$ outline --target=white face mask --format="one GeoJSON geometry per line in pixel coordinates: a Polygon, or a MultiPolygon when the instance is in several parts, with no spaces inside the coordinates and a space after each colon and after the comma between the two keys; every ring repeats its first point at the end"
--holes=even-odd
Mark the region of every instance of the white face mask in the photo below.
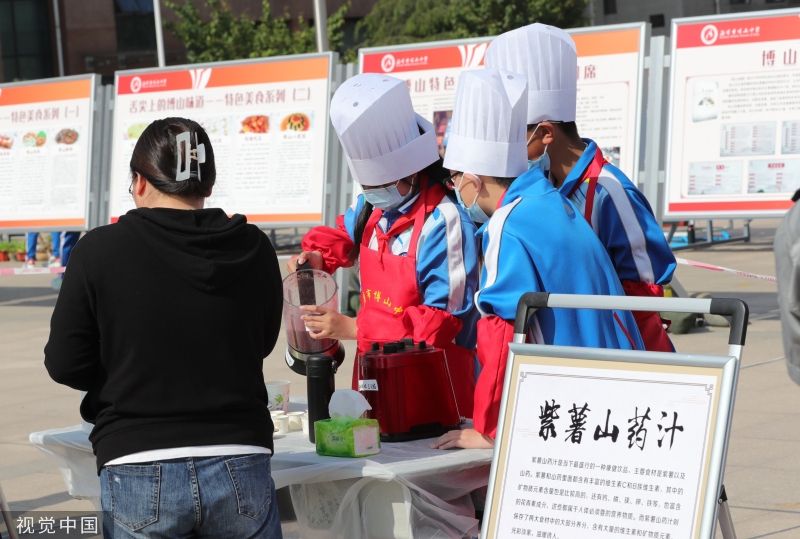
{"type": "MultiPolygon", "coordinates": [[[[546,144],[542,155],[537,158],[532,160],[528,159],[528,168],[529,170],[535,167],[539,167],[545,175],[549,176],[550,164],[550,160],[549,156],[547,152],[547,146],[546,144]]],[[[538,128],[542,124],[537,124],[535,128],[528,139],[526,143],[526,148],[530,144],[538,128]]]]}
{"type": "Polygon", "coordinates": [[[373,207],[385,210],[397,209],[408,197],[412,195],[415,179],[415,175],[411,180],[411,188],[406,195],[401,194],[397,186],[403,180],[399,180],[393,184],[383,187],[371,189],[365,189],[363,193],[365,200],[370,203],[373,207]]]}

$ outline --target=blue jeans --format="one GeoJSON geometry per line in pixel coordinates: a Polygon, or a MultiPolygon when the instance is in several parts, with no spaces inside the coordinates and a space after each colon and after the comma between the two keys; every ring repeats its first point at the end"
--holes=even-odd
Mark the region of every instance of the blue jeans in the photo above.
{"type": "MultiPolygon", "coordinates": [[[[51,232],[51,250],[54,257],[62,259],[62,265],[66,266],[72,249],[77,242],[80,236],[80,232],[64,232],[62,237],[62,232],[51,232]]],[[[31,260],[36,260],[36,249],[39,233],[35,232],[26,234],[26,259],[31,260]]]]}
{"type": "Polygon", "coordinates": [[[253,454],[219,457],[188,458],[133,465],[115,465],[103,467],[100,475],[102,508],[104,512],[103,531],[105,538],[145,538],[162,539],[183,538],[282,539],[275,488],[270,471],[270,456],[265,454],[253,454]]]}

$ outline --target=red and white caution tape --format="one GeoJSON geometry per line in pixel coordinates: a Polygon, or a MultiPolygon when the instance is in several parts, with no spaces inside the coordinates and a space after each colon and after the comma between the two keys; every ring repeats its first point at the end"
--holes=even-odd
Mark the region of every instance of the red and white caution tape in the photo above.
{"type": "Polygon", "coordinates": [[[53,274],[59,274],[65,271],[65,267],[31,268],[26,268],[23,267],[19,268],[0,268],[0,276],[30,275],[53,274]]]}
{"type": "Polygon", "coordinates": [[[773,283],[777,281],[775,276],[766,275],[753,273],[715,265],[697,261],[676,257],[677,264],[680,264],[698,268],[721,272],[734,274],[742,277],[769,281],[773,283]]]}

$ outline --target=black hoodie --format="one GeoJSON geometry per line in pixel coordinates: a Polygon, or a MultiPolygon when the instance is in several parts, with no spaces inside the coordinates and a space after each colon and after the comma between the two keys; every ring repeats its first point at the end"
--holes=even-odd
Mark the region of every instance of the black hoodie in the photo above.
{"type": "Polygon", "coordinates": [[[45,348],[45,365],[53,380],[88,393],[81,405],[82,418],[95,425],[90,437],[99,469],[109,460],[141,451],[188,446],[240,444],[272,448],[273,427],[267,407],[267,395],[262,370],[263,359],[273,350],[280,328],[282,301],[281,279],[276,255],[266,236],[239,214],[229,218],[219,209],[192,210],[144,209],[131,210],[115,224],[93,229],[78,242],[71,255],[51,322],[50,338],[45,348]]]}

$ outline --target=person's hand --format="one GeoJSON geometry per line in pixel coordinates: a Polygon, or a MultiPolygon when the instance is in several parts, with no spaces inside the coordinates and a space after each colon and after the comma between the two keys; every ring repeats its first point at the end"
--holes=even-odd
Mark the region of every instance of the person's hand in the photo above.
{"type": "Polygon", "coordinates": [[[484,435],[472,428],[456,430],[448,432],[440,437],[432,444],[432,448],[437,449],[443,449],[443,450],[456,448],[475,449],[486,449],[494,447],[494,442],[492,438],[484,435]]]}
{"type": "Polygon", "coordinates": [[[304,251],[298,255],[291,257],[287,264],[287,267],[290,273],[297,271],[297,266],[309,260],[312,269],[323,269],[324,263],[322,255],[319,251],[304,251]]]}
{"type": "Polygon", "coordinates": [[[319,339],[328,338],[340,340],[354,340],[357,336],[357,330],[356,319],[342,314],[333,309],[324,307],[314,306],[300,306],[301,310],[307,313],[301,317],[309,331],[309,335],[314,339],[319,339]]]}

